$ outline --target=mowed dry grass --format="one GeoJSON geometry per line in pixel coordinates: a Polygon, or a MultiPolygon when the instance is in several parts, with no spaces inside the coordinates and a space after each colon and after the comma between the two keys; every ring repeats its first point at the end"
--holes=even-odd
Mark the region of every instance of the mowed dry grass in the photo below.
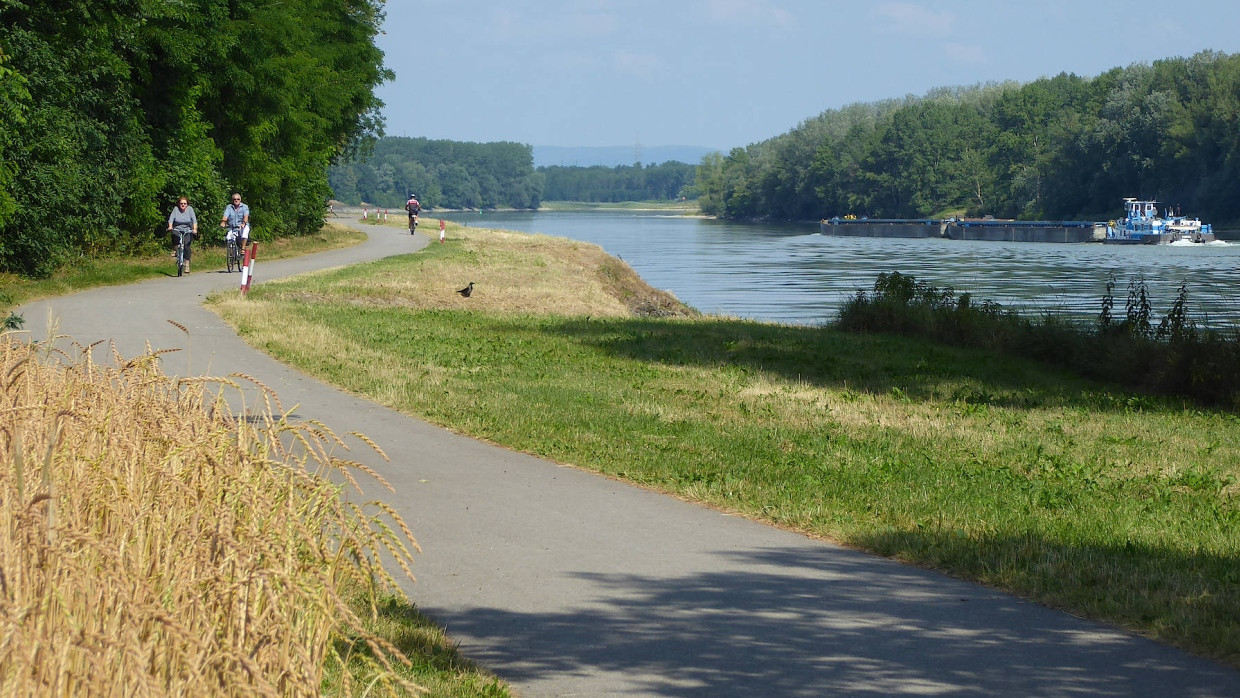
{"type": "MultiPolygon", "coordinates": [[[[345,270],[317,274],[323,284],[332,288],[330,294],[304,290],[297,292],[304,301],[337,300],[344,295],[356,306],[415,309],[472,310],[510,313],[605,317],[648,316],[691,316],[697,313],[667,292],[651,288],[624,262],[609,256],[598,245],[548,236],[448,225],[449,254],[439,254],[438,242],[419,255],[415,274],[403,257],[345,270]],[[456,292],[474,281],[474,291],[468,299],[456,292]]],[[[240,305],[240,299],[231,293],[216,299],[233,307],[240,305]]],[[[280,281],[264,286],[264,292],[280,294],[280,281]]],[[[397,234],[381,227],[375,234],[397,234]]]]}
{"type": "Polygon", "coordinates": [[[173,379],[160,372],[157,355],[103,365],[0,334],[0,674],[0,694],[12,695],[320,695],[325,673],[348,685],[350,675],[331,670],[365,653],[376,666],[373,681],[399,692],[414,688],[379,665],[402,658],[397,650],[370,633],[349,604],[359,592],[376,604],[382,594],[400,594],[394,578],[378,562],[382,553],[408,570],[415,541],[403,523],[386,505],[352,503],[347,493],[360,466],[348,460],[347,444],[372,448],[361,435],[345,441],[321,425],[280,422],[281,407],[264,388],[266,410],[259,419],[236,420],[220,397],[249,378],[173,379]]]}

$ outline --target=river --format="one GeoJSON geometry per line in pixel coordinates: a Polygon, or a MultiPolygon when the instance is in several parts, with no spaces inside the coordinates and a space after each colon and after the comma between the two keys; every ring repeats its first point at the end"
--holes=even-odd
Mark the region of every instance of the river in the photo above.
{"type": "MultiPolygon", "coordinates": [[[[673,292],[679,299],[703,312],[792,324],[819,324],[831,321],[844,301],[861,290],[870,290],[878,273],[898,271],[940,288],[947,287],[1029,313],[1049,313],[1086,319],[1098,316],[1108,276],[1115,275],[1116,315],[1123,315],[1130,281],[1145,278],[1158,317],[1169,309],[1182,282],[1188,282],[1190,313],[1201,326],[1240,328],[1240,244],[1221,242],[1207,245],[1135,246],[985,242],[936,239],[893,239],[820,236],[817,224],[768,224],[727,222],[655,212],[625,211],[550,212],[443,213],[441,217],[468,225],[540,233],[599,244],[608,253],[624,260],[652,286],[673,292]]],[[[422,219],[430,224],[441,215],[429,211],[422,219]]]]}

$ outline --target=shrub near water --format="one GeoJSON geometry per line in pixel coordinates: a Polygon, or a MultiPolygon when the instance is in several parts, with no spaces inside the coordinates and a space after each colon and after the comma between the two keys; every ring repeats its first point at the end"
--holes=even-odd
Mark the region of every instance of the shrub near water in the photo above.
{"type": "Polygon", "coordinates": [[[1109,279],[1096,326],[1092,327],[1049,316],[1029,319],[992,301],[975,301],[968,292],[957,296],[953,289],[934,287],[898,272],[879,274],[871,293],[860,292],[843,304],[836,326],[846,331],[890,333],[925,338],[958,346],[981,348],[1030,358],[1072,370],[1078,374],[1161,395],[1183,396],[1207,405],[1240,407],[1240,334],[1234,329],[1199,329],[1189,311],[1189,290],[1185,282],[1166,314],[1159,320],[1144,280],[1130,282],[1122,319],[1115,310],[1116,279],[1109,279]]]}
{"type": "MultiPolygon", "coordinates": [[[[368,631],[348,606],[344,588],[377,604],[379,594],[396,593],[396,584],[377,562],[381,549],[408,568],[412,536],[396,516],[379,504],[377,514],[346,501],[334,480],[352,480],[350,463],[332,455],[345,444],[322,426],[286,424],[268,415],[256,424],[234,418],[204,380],[174,380],[159,372],[155,356],[140,357],[118,368],[82,361],[50,360],[46,348],[0,338],[0,684],[7,695],[319,695],[325,667],[358,661],[349,648],[363,643],[372,664],[385,665],[400,654],[368,631]]],[[[410,688],[380,666],[375,681],[397,689],[410,688]]]]}

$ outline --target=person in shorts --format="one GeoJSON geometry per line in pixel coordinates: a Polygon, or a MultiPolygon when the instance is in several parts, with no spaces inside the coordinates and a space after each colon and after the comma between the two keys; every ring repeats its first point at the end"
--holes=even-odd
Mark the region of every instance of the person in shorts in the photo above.
{"type": "Polygon", "coordinates": [[[250,229],[249,225],[250,211],[249,206],[243,203],[240,193],[234,193],[231,198],[231,203],[225,207],[220,226],[230,229],[227,238],[231,239],[235,236],[241,237],[239,244],[243,249],[248,242],[250,229]]]}
{"type": "Polygon", "coordinates": [[[417,199],[415,194],[411,194],[407,202],[405,207],[408,213],[409,219],[409,226],[412,231],[416,225],[418,216],[420,212],[420,204],[417,199]]]}

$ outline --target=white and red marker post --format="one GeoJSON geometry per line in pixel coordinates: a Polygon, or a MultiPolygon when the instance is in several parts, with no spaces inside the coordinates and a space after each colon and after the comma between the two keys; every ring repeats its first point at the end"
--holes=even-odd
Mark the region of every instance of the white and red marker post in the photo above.
{"type": "Polygon", "coordinates": [[[253,241],[245,250],[241,272],[241,285],[240,289],[243,296],[248,292],[254,276],[254,264],[257,253],[258,243],[253,241]]]}
{"type": "Polygon", "coordinates": [[[445,223],[443,219],[439,219],[439,240],[440,244],[443,244],[445,239],[445,223]]]}

